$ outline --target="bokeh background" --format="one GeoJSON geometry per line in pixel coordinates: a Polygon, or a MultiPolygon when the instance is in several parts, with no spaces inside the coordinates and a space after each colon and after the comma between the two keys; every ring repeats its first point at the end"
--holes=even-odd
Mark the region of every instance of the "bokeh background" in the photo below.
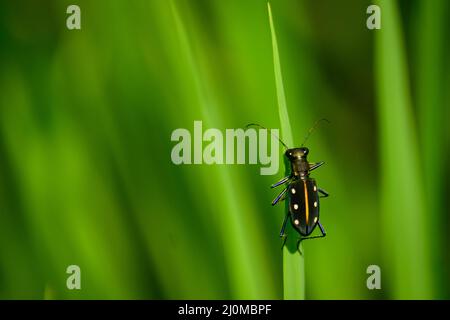
{"type": "MultiPolygon", "coordinates": [[[[269,206],[276,194],[267,187],[282,176],[284,169],[274,176],[260,176],[258,165],[174,165],[170,160],[172,131],[177,128],[193,129],[193,120],[202,120],[204,128],[241,128],[254,121],[270,128],[280,128],[278,113],[266,0],[233,1],[153,0],[111,1],[19,1],[2,1],[0,5],[0,299],[283,299],[283,262],[278,235],[285,208],[269,206]],[[81,8],[82,30],[66,30],[67,5],[78,4],[81,8]],[[81,266],[81,291],[66,289],[66,267],[72,264],[81,266]]],[[[311,161],[327,161],[313,176],[332,196],[321,201],[321,220],[328,233],[327,238],[304,243],[306,299],[441,299],[450,298],[449,213],[449,127],[450,75],[449,54],[450,4],[447,0],[313,1],[271,1],[276,29],[288,108],[295,142],[299,144],[315,120],[326,117],[332,124],[319,127],[308,142],[311,161]],[[382,30],[366,29],[367,7],[374,2],[382,8],[382,30]],[[366,268],[373,263],[381,267],[382,290],[368,290],[366,268]]]]}

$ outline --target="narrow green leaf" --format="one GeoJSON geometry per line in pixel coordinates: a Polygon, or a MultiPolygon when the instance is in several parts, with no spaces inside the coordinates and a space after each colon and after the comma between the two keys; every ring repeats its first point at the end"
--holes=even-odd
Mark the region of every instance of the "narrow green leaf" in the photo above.
{"type": "Polygon", "coordinates": [[[432,273],[429,263],[429,251],[426,233],[428,229],[423,192],[423,179],[420,174],[420,168],[419,149],[417,143],[417,136],[410,97],[409,83],[406,58],[399,15],[396,1],[388,0],[379,0],[382,13],[382,30],[376,31],[375,44],[376,77],[378,100],[378,122],[380,135],[381,187],[381,204],[382,232],[380,236],[384,256],[386,260],[385,272],[392,281],[392,297],[398,299],[424,299],[432,297],[431,277],[432,273]]]}
{"type": "Polygon", "coordinates": [[[445,110],[445,90],[444,86],[446,73],[442,67],[444,63],[444,47],[446,35],[446,14],[448,10],[448,1],[444,0],[420,1],[417,8],[418,14],[417,33],[417,81],[418,120],[421,136],[421,147],[423,158],[423,168],[426,190],[426,206],[429,210],[428,215],[432,232],[430,236],[432,260],[435,269],[434,278],[435,286],[442,286],[442,279],[445,275],[445,268],[441,262],[441,253],[444,249],[442,245],[444,238],[440,227],[445,220],[444,195],[442,191],[445,187],[445,177],[442,173],[445,161],[445,129],[446,125],[445,110]]]}
{"type": "MultiPolygon", "coordinates": [[[[284,299],[305,299],[304,258],[297,250],[297,246],[294,237],[288,237],[286,244],[283,249],[283,267],[284,299]]],[[[281,137],[288,146],[293,146],[293,138],[288,114],[283,82],[277,41],[270,3],[268,3],[268,9],[271,33],[276,87],[279,113],[281,128],[281,137]]],[[[287,234],[294,234],[292,228],[289,223],[286,230],[287,234]]]]}
{"type": "Polygon", "coordinates": [[[270,25],[272,41],[275,79],[277,95],[279,115],[280,119],[282,134],[283,139],[288,146],[293,146],[293,140],[291,127],[288,114],[286,101],[283,82],[280,61],[277,40],[275,29],[273,22],[272,13],[270,3],[268,3],[268,9],[270,25]]]}
{"type": "MultiPolygon", "coordinates": [[[[216,166],[214,174],[203,177],[209,184],[215,187],[205,190],[205,194],[211,193],[208,199],[213,199],[215,210],[214,214],[217,216],[220,233],[223,238],[224,255],[228,274],[230,281],[229,285],[233,297],[240,299],[261,299],[273,297],[274,290],[271,285],[269,268],[261,263],[266,259],[260,245],[264,240],[261,235],[255,232],[257,228],[256,213],[252,206],[246,204],[248,200],[242,190],[246,190],[250,188],[245,186],[245,182],[241,182],[241,186],[237,186],[232,182],[237,179],[234,173],[225,166],[216,166]],[[217,206],[217,194],[221,194],[223,198],[221,205],[217,206]],[[249,220],[253,221],[252,225],[244,223],[243,211],[249,220]]],[[[208,124],[214,124],[221,128],[221,118],[216,101],[211,94],[214,90],[210,84],[205,80],[205,76],[200,66],[196,61],[189,38],[188,33],[175,2],[170,2],[181,47],[181,54],[187,59],[191,74],[194,79],[195,93],[199,102],[203,121],[208,124]]]]}

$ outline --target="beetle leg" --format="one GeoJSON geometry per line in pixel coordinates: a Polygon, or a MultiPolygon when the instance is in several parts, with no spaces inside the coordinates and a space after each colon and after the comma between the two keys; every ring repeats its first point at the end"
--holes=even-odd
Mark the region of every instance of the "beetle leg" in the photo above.
{"type": "Polygon", "coordinates": [[[273,206],[279,202],[279,201],[283,196],[286,192],[288,188],[288,187],[284,189],[272,202],[272,206],[273,206]]]}
{"type": "Polygon", "coordinates": [[[321,231],[322,235],[322,237],[325,237],[326,235],[325,229],[323,227],[320,222],[321,221],[318,221],[318,225],[321,231]]]}
{"type": "Polygon", "coordinates": [[[288,212],[285,216],[280,232],[280,238],[283,238],[283,241],[281,249],[283,249],[284,246],[287,240],[287,234],[285,234],[285,229],[286,225],[289,215],[289,213],[288,212]]]}
{"type": "Polygon", "coordinates": [[[300,253],[301,253],[300,249],[300,245],[301,241],[310,239],[321,238],[326,236],[326,233],[323,227],[320,222],[321,221],[318,221],[318,225],[322,234],[323,235],[318,236],[306,237],[300,238],[297,243],[297,248],[300,253]]]}
{"type": "Polygon", "coordinates": [[[286,177],[285,177],[279,181],[272,185],[271,184],[271,188],[273,188],[278,187],[278,186],[283,184],[288,181],[291,177],[292,176],[288,176],[286,177]]]}
{"type": "Polygon", "coordinates": [[[315,170],[316,169],[324,164],[324,161],[320,161],[322,162],[314,163],[309,163],[309,171],[315,170]]]}
{"type": "Polygon", "coordinates": [[[285,245],[287,240],[287,234],[285,234],[281,237],[284,239],[282,244],[281,248],[282,250],[285,245]]]}
{"type": "Polygon", "coordinates": [[[285,233],[285,229],[286,225],[289,215],[289,213],[287,213],[284,219],[280,232],[280,238],[284,238],[282,237],[286,236],[285,233]]]}
{"type": "Polygon", "coordinates": [[[320,192],[323,196],[320,197],[323,198],[330,196],[329,195],[329,193],[324,190],[320,188],[318,188],[318,192],[320,192]]]}
{"type": "Polygon", "coordinates": [[[297,242],[297,249],[301,256],[302,254],[303,256],[303,254],[300,249],[300,244],[302,240],[302,238],[300,238],[297,242]]]}

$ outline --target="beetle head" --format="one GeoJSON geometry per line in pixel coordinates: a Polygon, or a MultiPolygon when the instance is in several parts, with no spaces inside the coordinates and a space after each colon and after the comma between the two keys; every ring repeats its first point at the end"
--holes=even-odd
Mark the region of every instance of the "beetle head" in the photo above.
{"type": "Polygon", "coordinates": [[[309,149],[305,147],[301,147],[299,148],[295,148],[286,150],[285,154],[286,156],[289,160],[304,159],[306,158],[309,152],[309,149]]]}

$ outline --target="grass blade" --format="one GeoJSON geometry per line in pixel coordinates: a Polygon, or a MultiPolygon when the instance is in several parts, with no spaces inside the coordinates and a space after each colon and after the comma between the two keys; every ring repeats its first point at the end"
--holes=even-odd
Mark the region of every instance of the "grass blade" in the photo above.
{"type": "MultiPolygon", "coordinates": [[[[284,299],[304,299],[305,295],[304,276],[304,258],[297,250],[295,238],[291,236],[288,239],[283,249],[283,277],[284,299]]],[[[291,127],[288,114],[283,82],[277,41],[275,29],[273,22],[272,13],[270,3],[268,3],[268,9],[271,33],[273,54],[275,78],[279,113],[281,128],[281,135],[284,142],[291,147],[293,146],[293,139],[291,127]]],[[[294,234],[292,228],[288,222],[286,233],[289,234],[294,234]]]]}
{"type": "Polygon", "coordinates": [[[293,140],[291,127],[288,114],[286,101],[283,82],[280,61],[277,40],[272,14],[270,3],[268,3],[268,9],[270,25],[272,41],[275,79],[277,95],[279,115],[280,119],[282,134],[284,141],[290,148],[293,144],[293,140]]]}
{"type": "Polygon", "coordinates": [[[383,233],[382,239],[383,251],[387,263],[386,270],[392,280],[393,298],[400,299],[425,299],[432,297],[431,280],[432,270],[430,269],[426,230],[428,230],[427,225],[422,181],[419,175],[420,169],[419,151],[417,143],[417,133],[414,124],[413,113],[411,104],[405,51],[397,6],[397,2],[389,0],[379,0],[383,16],[383,22],[382,29],[376,32],[375,51],[375,64],[378,101],[378,118],[380,137],[381,185],[381,209],[383,233]]]}
{"type": "MultiPolygon", "coordinates": [[[[214,174],[205,176],[204,180],[215,188],[205,188],[204,194],[211,193],[206,199],[213,199],[214,214],[218,217],[218,227],[223,240],[224,254],[229,280],[230,289],[232,296],[238,299],[262,299],[273,298],[275,289],[271,286],[270,272],[267,265],[263,266],[265,260],[264,241],[261,234],[257,233],[258,228],[255,208],[250,205],[246,205],[247,201],[244,190],[250,189],[244,182],[240,181],[241,187],[232,182],[238,180],[235,174],[225,166],[216,166],[214,174]],[[216,194],[224,195],[222,205],[218,205],[216,194]],[[252,222],[252,226],[246,223],[243,216],[243,211],[252,222]]],[[[222,127],[220,112],[217,108],[217,102],[210,93],[214,92],[213,86],[205,79],[204,72],[195,58],[185,25],[175,2],[170,2],[181,47],[181,54],[188,62],[190,74],[194,78],[195,95],[199,102],[202,118],[205,123],[212,124],[218,127],[222,127]]]]}
{"type": "Polygon", "coordinates": [[[441,245],[444,239],[441,228],[444,222],[444,199],[445,179],[442,170],[445,160],[445,146],[444,129],[446,125],[445,110],[444,85],[445,81],[444,60],[444,47],[446,34],[445,17],[448,10],[448,3],[444,0],[419,2],[417,7],[419,24],[417,24],[417,61],[417,94],[419,123],[421,135],[421,146],[423,158],[423,166],[426,190],[426,206],[429,210],[430,230],[434,230],[432,238],[430,236],[431,244],[432,261],[435,268],[435,286],[442,286],[446,267],[442,265],[440,253],[445,249],[441,245]]]}

